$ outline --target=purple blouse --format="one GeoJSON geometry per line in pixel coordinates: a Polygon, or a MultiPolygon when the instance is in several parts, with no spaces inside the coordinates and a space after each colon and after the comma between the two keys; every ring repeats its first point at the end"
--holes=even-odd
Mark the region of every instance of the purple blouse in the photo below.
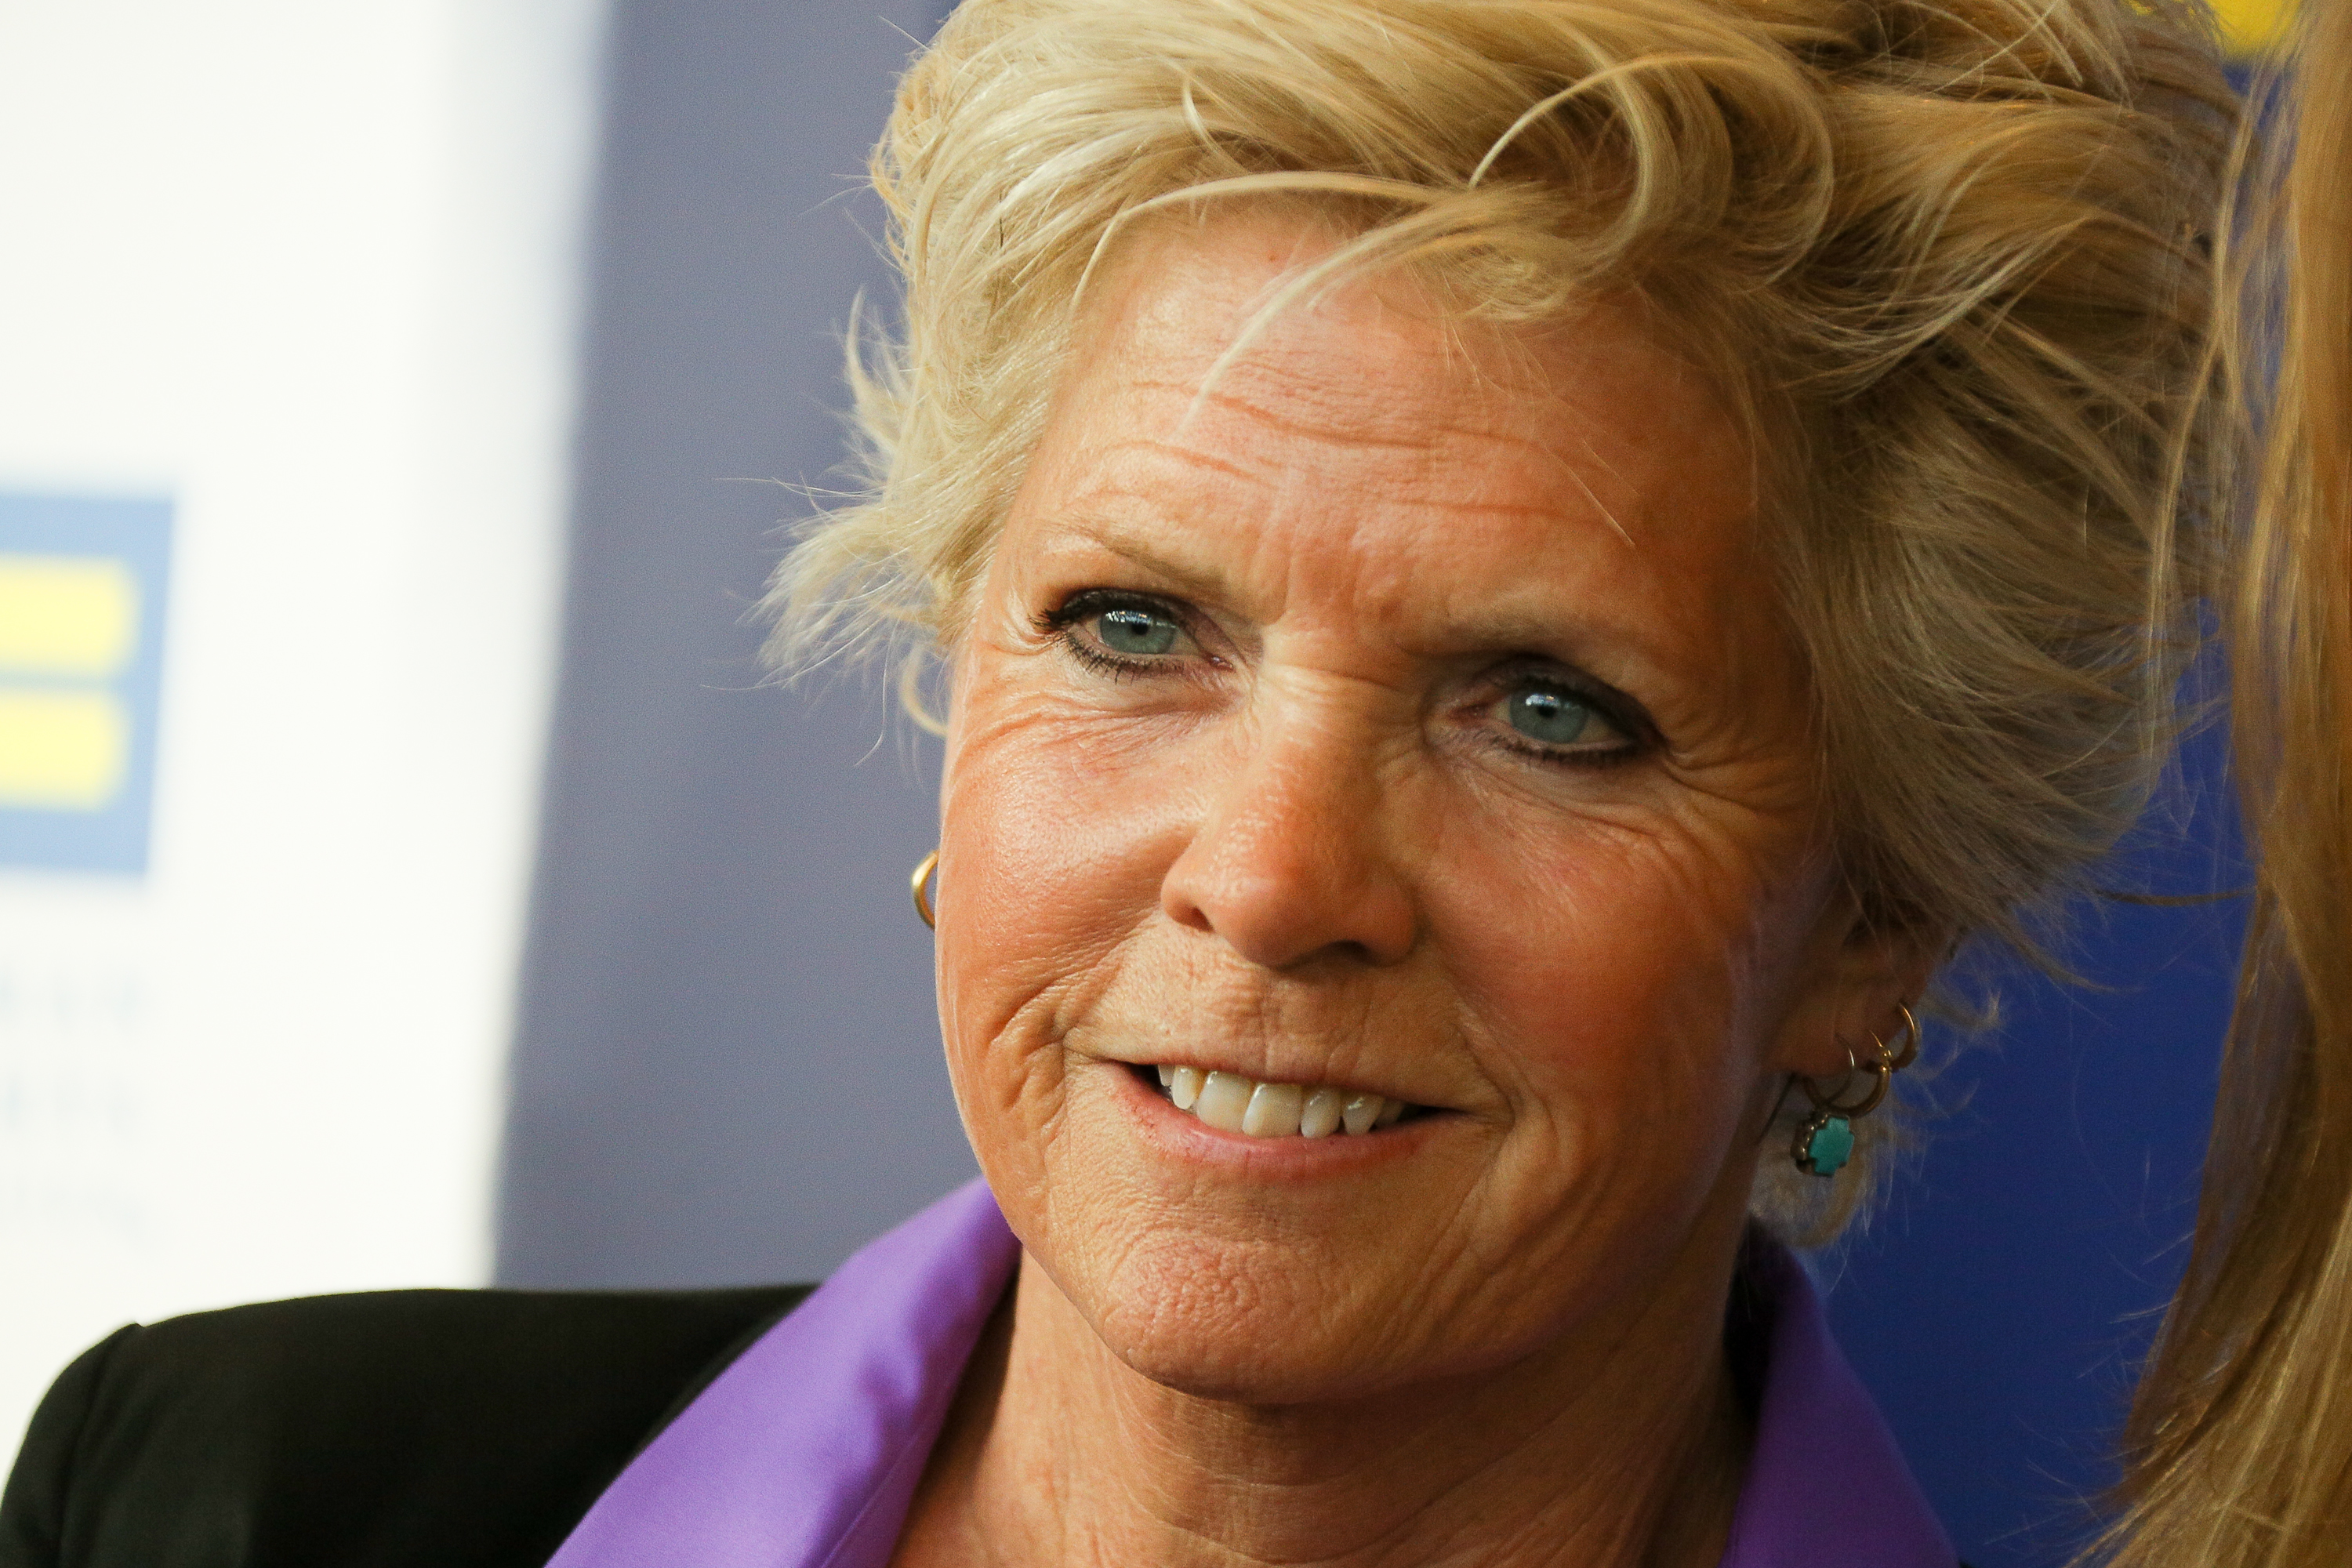
{"type": "MultiPolygon", "coordinates": [[[[550,1563],[556,1568],[886,1568],[970,1353],[1013,1274],[1021,1251],[985,1186],[975,1180],[866,1247],[717,1377],[610,1485],[550,1563]]],[[[1817,1296],[1790,1257],[1773,1247],[1750,1272],[1771,1313],[1755,1442],[1722,1568],[1954,1568],[1954,1552],[1862,1385],[1830,1337],[1817,1296]]]]}

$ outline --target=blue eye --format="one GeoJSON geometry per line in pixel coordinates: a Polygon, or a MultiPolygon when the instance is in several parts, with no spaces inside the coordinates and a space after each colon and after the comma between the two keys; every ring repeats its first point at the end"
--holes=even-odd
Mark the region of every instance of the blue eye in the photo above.
{"type": "Polygon", "coordinates": [[[1505,717],[1515,731],[1545,745],[1568,746],[1598,738],[1610,728],[1607,721],[1588,704],[1566,693],[1552,689],[1538,688],[1517,691],[1505,700],[1505,717]]]}
{"type": "Polygon", "coordinates": [[[1172,619],[1143,608],[1129,606],[1105,610],[1094,617],[1094,632],[1107,650],[1124,655],[1149,657],[1167,654],[1174,648],[1181,630],[1172,619]]]}

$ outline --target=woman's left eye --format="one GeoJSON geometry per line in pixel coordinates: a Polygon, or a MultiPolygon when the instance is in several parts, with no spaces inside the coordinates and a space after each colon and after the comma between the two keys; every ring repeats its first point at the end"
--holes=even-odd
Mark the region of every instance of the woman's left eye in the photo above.
{"type": "Polygon", "coordinates": [[[1622,752],[1631,738],[1597,706],[1571,692],[1548,686],[1527,686],[1509,692],[1497,705],[1497,714],[1516,734],[1543,748],[1585,753],[1622,752]]]}

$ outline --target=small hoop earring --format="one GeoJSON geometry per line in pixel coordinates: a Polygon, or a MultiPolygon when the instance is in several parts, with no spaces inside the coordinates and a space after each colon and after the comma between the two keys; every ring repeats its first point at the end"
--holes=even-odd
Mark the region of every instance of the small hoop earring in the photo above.
{"type": "Polygon", "coordinates": [[[911,878],[912,897],[916,910],[927,927],[936,931],[935,911],[928,893],[927,886],[936,868],[939,859],[939,853],[935,848],[917,865],[911,878]]]}
{"type": "Polygon", "coordinates": [[[1791,1155],[1800,1171],[1824,1178],[1833,1177],[1850,1160],[1856,1145],[1852,1122],[1877,1109],[1889,1092],[1893,1073],[1915,1060],[1918,1050],[1918,1025],[1907,1006],[1903,1007],[1906,1028],[1904,1049],[1899,1056],[1886,1041],[1874,1037],[1876,1057],[1865,1070],[1848,1049],[1849,1080],[1853,1072],[1868,1070],[1874,1079],[1859,1100],[1842,1103],[1834,1092],[1825,1093],[1811,1078],[1800,1075],[1798,1080],[1815,1110],[1798,1128],[1791,1155]]]}
{"type": "Polygon", "coordinates": [[[1916,1019],[1907,1005],[1897,1004],[1904,1020],[1904,1031],[1901,1037],[1902,1047],[1891,1062],[1891,1070],[1899,1071],[1910,1066],[1916,1058],[1921,1046],[1922,1031],[1916,1019]]]}

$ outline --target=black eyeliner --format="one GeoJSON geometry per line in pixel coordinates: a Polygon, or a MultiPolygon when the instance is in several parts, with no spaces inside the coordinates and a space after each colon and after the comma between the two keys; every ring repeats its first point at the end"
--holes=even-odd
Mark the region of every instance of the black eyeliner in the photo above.
{"type": "Polygon", "coordinates": [[[1515,682],[1545,687],[1592,707],[1607,721],[1624,732],[1640,751],[1664,747],[1664,737],[1644,706],[1632,696],[1580,670],[1544,658],[1530,658],[1505,664],[1488,677],[1501,689],[1508,689],[1515,682]]]}
{"type": "Polygon", "coordinates": [[[1089,588],[1076,591],[1052,608],[1037,613],[1033,622],[1043,634],[1063,630],[1091,615],[1119,608],[1138,609],[1165,616],[1188,631],[1190,618],[1183,606],[1150,595],[1124,590],[1089,588]]]}
{"type": "Polygon", "coordinates": [[[1192,634],[1190,607],[1150,595],[1127,590],[1090,588],[1075,591],[1053,608],[1036,613],[1032,621],[1041,636],[1050,637],[1084,665],[1118,679],[1137,676],[1169,668],[1167,658],[1141,658],[1125,657],[1091,644],[1073,633],[1073,627],[1094,616],[1118,609],[1137,610],[1171,620],[1190,637],[1192,634]]]}

